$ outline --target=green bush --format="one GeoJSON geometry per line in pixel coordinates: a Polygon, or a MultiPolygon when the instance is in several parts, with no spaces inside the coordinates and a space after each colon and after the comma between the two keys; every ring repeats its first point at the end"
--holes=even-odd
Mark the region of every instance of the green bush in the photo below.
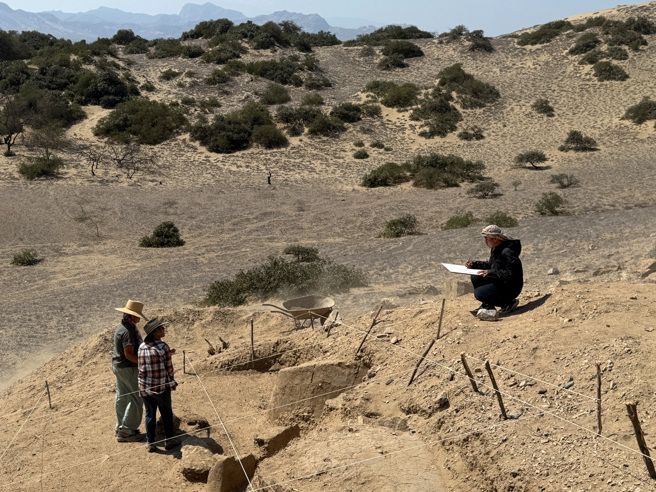
{"type": "Polygon", "coordinates": [[[245,69],[249,74],[256,75],[280,84],[285,85],[294,84],[294,76],[301,68],[299,63],[289,57],[278,60],[266,60],[247,63],[245,69]]]}
{"type": "Polygon", "coordinates": [[[419,57],[424,56],[424,53],[419,46],[409,41],[403,40],[395,40],[387,43],[382,50],[381,53],[386,56],[399,55],[405,58],[419,57]]]}
{"type": "Polygon", "coordinates": [[[522,166],[522,165],[529,164],[535,169],[539,169],[539,166],[536,165],[547,161],[548,159],[544,153],[540,151],[532,150],[520,154],[516,156],[514,160],[515,164],[522,166]]]}
{"type": "Polygon", "coordinates": [[[410,83],[406,83],[399,86],[390,87],[382,97],[381,102],[385,107],[400,108],[407,108],[417,104],[417,97],[419,93],[419,88],[414,84],[410,83]]]}
{"type": "Polygon", "coordinates": [[[595,33],[584,33],[579,37],[574,45],[568,52],[568,54],[573,55],[579,55],[584,54],[592,50],[602,42],[595,33]]]}
{"type": "Polygon", "coordinates": [[[130,90],[127,84],[113,71],[103,71],[97,73],[86,71],[79,78],[76,84],[72,87],[71,91],[75,101],[80,104],[87,105],[91,104],[100,105],[107,110],[115,107],[120,103],[126,101],[130,98],[130,90]]]}
{"type": "Polygon", "coordinates": [[[33,180],[40,177],[52,177],[56,176],[58,172],[64,165],[64,163],[62,159],[58,157],[52,157],[48,158],[42,157],[36,157],[34,158],[29,158],[19,164],[18,172],[28,180],[33,180]]]}
{"type": "Polygon", "coordinates": [[[365,159],[369,157],[369,156],[368,152],[364,149],[359,149],[353,153],[353,157],[356,159],[365,159]]]}
{"type": "Polygon", "coordinates": [[[240,58],[242,54],[246,53],[248,50],[238,42],[234,41],[228,41],[215,46],[210,50],[205,52],[201,55],[201,59],[207,63],[221,64],[225,64],[232,60],[240,58]]]}
{"type": "Polygon", "coordinates": [[[352,103],[348,102],[344,102],[334,107],[331,111],[329,115],[340,120],[347,123],[353,123],[361,120],[362,111],[359,105],[352,103]]]}
{"type": "Polygon", "coordinates": [[[528,45],[533,45],[550,43],[553,39],[562,33],[572,29],[573,25],[568,21],[559,20],[561,21],[550,22],[541,26],[535,31],[522,33],[518,39],[517,44],[521,46],[528,45]]]}
{"type": "Polygon", "coordinates": [[[361,140],[359,140],[353,143],[354,146],[360,148],[365,146],[364,142],[361,140]]]}
{"type": "Polygon", "coordinates": [[[363,92],[371,93],[375,95],[380,98],[384,97],[389,91],[397,87],[396,83],[389,81],[374,80],[366,84],[365,89],[364,87],[363,92]]]}
{"type": "Polygon", "coordinates": [[[405,68],[409,66],[404,60],[403,56],[399,54],[395,54],[383,57],[376,66],[381,70],[392,70],[396,68],[405,68]]]}
{"type": "Polygon", "coordinates": [[[463,38],[470,31],[467,27],[463,25],[458,25],[448,31],[439,34],[438,39],[439,43],[446,43],[448,44],[459,40],[463,38]]]}
{"type": "Polygon", "coordinates": [[[343,122],[337,118],[319,114],[307,127],[308,134],[313,135],[333,136],[346,130],[346,128],[343,122]]]}
{"type": "Polygon", "coordinates": [[[324,100],[322,96],[320,94],[316,93],[311,93],[309,94],[305,94],[301,102],[302,105],[317,106],[323,105],[324,104],[324,100]]]}
{"type": "Polygon", "coordinates": [[[156,89],[155,85],[151,82],[147,80],[145,82],[141,84],[140,88],[145,91],[150,92],[152,92],[156,90],[156,89]]]}
{"type": "Polygon", "coordinates": [[[202,47],[194,45],[187,45],[182,47],[180,55],[184,58],[194,59],[202,56],[206,52],[202,47]]]}
{"type": "Polygon", "coordinates": [[[324,258],[311,258],[311,261],[303,261],[300,256],[291,261],[282,256],[272,256],[268,257],[266,262],[259,266],[254,267],[246,271],[241,271],[231,280],[221,280],[211,284],[205,297],[204,304],[208,305],[229,306],[239,306],[251,299],[262,300],[273,296],[280,297],[306,295],[310,293],[324,295],[347,292],[352,288],[366,286],[367,282],[365,274],[359,270],[336,264],[331,260],[324,258]]]}
{"type": "Polygon", "coordinates": [[[432,138],[436,136],[445,137],[450,133],[456,131],[458,123],[462,120],[462,116],[456,107],[451,104],[452,96],[436,89],[429,95],[421,99],[418,106],[412,110],[410,117],[412,121],[423,121],[423,125],[424,129],[419,132],[419,135],[425,138],[432,138]]]}
{"type": "Polygon", "coordinates": [[[517,220],[504,212],[500,211],[496,211],[484,220],[488,224],[494,224],[498,226],[503,228],[512,227],[516,227],[519,225],[517,220]]]}
{"type": "Polygon", "coordinates": [[[462,108],[467,109],[482,108],[497,101],[500,97],[499,91],[493,86],[477,79],[463,70],[459,62],[440,71],[437,76],[439,78],[438,87],[442,89],[448,93],[454,91],[458,96],[458,101],[462,108]]]}
{"type": "Polygon", "coordinates": [[[217,85],[224,84],[230,81],[231,76],[227,74],[225,70],[219,69],[215,69],[203,80],[206,85],[217,85]]]}
{"type": "Polygon", "coordinates": [[[42,261],[42,258],[39,258],[36,250],[32,249],[25,249],[22,251],[14,255],[11,264],[18,266],[29,266],[34,265],[42,261]]]}
{"type": "Polygon", "coordinates": [[[480,161],[468,161],[454,155],[443,155],[432,153],[426,156],[417,156],[411,161],[405,163],[404,165],[414,179],[413,186],[434,189],[450,187],[458,187],[461,182],[466,181],[472,182],[481,180],[483,179],[482,172],[486,166],[480,161]]]}
{"type": "Polygon", "coordinates": [[[369,188],[388,186],[392,186],[396,184],[409,181],[412,178],[406,166],[400,166],[394,162],[389,162],[371,171],[364,176],[361,181],[361,186],[369,188]]]}
{"type": "Polygon", "coordinates": [[[93,129],[94,135],[108,137],[114,140],[124,141],[133,137],[140,143],[150,145],[156,145],[172,137],[186,122],[186,118],[180,111],[160,102],[143,99],[126,101],[120,104],[110,113],[101,119],[93,129]]]}
{"type": "Polygon", "coordinates": [[[606,52],[599,50],[595,49],[587,53],[579,60],[579,64],[583,64],[594,65],[607,56],[606,52]]]}
{"type": "Polygon", "coordinates": [[[610,46],[607,50],[606,54],[610,58],[614,60],[622,61],[623,60],[628,60],[629,56],[628,52],[623,48],[619,46],[610,46]]]}
{"type": "Polygon", "coordinates": [[[385,238],[397,238],[408,235],[414,235],[419,234],[417,218],[414,215],[406,214],[401,217],[389,220],[386,224],[384,231],[378,236],[385,238]]]}
{"type": "Polygon", "coordinates": [[[557,184],[558,188],[563,189],[578,186],[580,182],[573,174],[569,174],[561,173],[562,174],[551,175],[550,179],[550,183],[557,184]]]}
{"type": "Polygon", "coordinates": [[[379,149],[383,149],[384,148],[384,144],[380,141],[375,141],[370,143],[370,147],[379,149]]]}
{"type": "Polygon", "coordinates": [[[195,98],[190,96],[185,96],[187,97],[182,97],[180,101],[180,104],[188,106],[191,106],[196,104],[196,100],[195,98]]]}
{"type": "Polygon", "coordinates": [[[147,58],[158,59],[175,57],[179,57],[183,51],[183,47],[178,39],[168,38],[170,39],[160,39],[151,40],[150,44],[154,49],[147,54],[147,58]]]}
{"type": "Polygon", "coordinates": [[[333,86],[329,79],[324,76],[310,75],[305,78],[303,82],[304,87],[309,90],[320,90],[325,88],[333,86]]]}
{"type": "Polygon", "coordinates": [[[157,226],[151,236],[145,236],[140,240],[139,245],[141,247],[151,247],[155,248],[172,247],[179,247],[184,245],[185,241],[181,239],[179,229],[173,224],[175,223],[168,221],[170,222],[163,222],[157,226]]]}
{"type": "Polygon", "coordinates": [[[159,77],[161,80],[168,81],[172,80],[182,75],[182,72],[171,69],[168,69],[160,73],[159,77]]]}
{"type": "Polygon", "coordinates": [[[476,223],[480,222],[480,219],[475,218],[472,212],[468,212],[461,215],[455,215],[449,218],[441,227],[442,230],[451,230],[461,228],[465,228],[476,223]]]}
{"type": "Polygon", "coordinates": [[[564,144],[559,147],[558,150],[565,152],[572,150],[577,152],[592,151],[597,150],[597,143],[593,138],[584,136],[581,132],[573,130],[569,132],[564,144]]]}
{"type": "Polygon", "coordinates": [[[491,43],[490,38],[484,36],[484,32],[481,30],[476,30],[466,34],[465,38],[470,44],[468,48],[468,52],[477,52],[481,51],[486,53],[490,53],[494,51],[494,48],[491,43]]]}
{"type": "Polygon", "coordinates": [[[481,140],[485,138],[483,132],[481,128],[477,126],[472,126],[466,128],[457,134],[457,137],[462,140],[468,141],[477,140],[481,140]]]}
{"type": "Polygon", "coordinates": [[[560,195],[554,192],[542,193],[542,198],[535,204],[535,208],[538,214],[550,216],[560,215],[564,212],[560,208],[567,202],[560,195]]]}
{"type": "Polygon", "coordinates": [[[629,78],[629,75],[619,66],[612,63],[608,61],[601,61],[594,64],[593,68],[594,72],[594,76],[600,81],[623,81],[629,78]]]}
{"type": "Polygon", "coordinates": [[[3,152],[3,156],[8,157],[12,157],[16,155],[13,151],[9,150],[7,150],[3,152]]]}
{"type": "Polygon", "coordinates": [[[531,108],[539,114],[543,114],[549,117],[554,117],[554,109],[551,105],[548,100],[543,98],[539,98],[531,104],[531,108]]]}
{"type": "Polygon", "coordinates": [[[254,143],[258,144],[267,149],[278,148],[284,147],[288,145],[288,141],[284,134],[274,125],[263,125],[254,127],[253,129],[251,138],[254,143]]]}
{"type": "Polygon", "coordinates": [[[420,30],[415,26],[409,26],[404,28],[398,25],[388,25],[371,33],[357,36],[355,40],[349,40],[342,45],[347,46],[360,46],[364,45],[373,46],[378,46],[383,45],[390,40],[399,39],[415,39],[434,38],[433,34],[429,32],[420,30]]]}
{"type": "Polygon", "coordinates": [[[651,101],[649,97],[644,97],[641,102],[627,109],[622,119],[627,119],[632,121],[637,125],[644,123],[646,121],[656,119],[656,102],[651,101]]]}
{"type": "Polygon", "coordinates": [[[371,118],[376,117],[380,117],[382,114],[382,110],[381,105],[369,102],[366,102],[360,105],[362,112],[365,117],[369,117],[371,118]]]}
{"type": "Polygon", "coordinates": [[[260,102],[267,105],[283,104],[291,100],[288,90],[284,87],[278,84],[270,83],[263,92],[260,96],[260,102]]]}
{"type": "Polygon", "coordinates": [[[497,190],[500,186],[499,184],[493,181],[485,181],[483,182],[477,183],[474,187],[470,188],[467,192],[468,195],[481,199],[489,198],[497,196],[497,190]]]}
{"type": "Polygon", "coordinates": [[[363,46],[359,53],[360,58],[361,57],[371,57],[375,56],[376,52],[374,48],[370,46],[363,46]]]}

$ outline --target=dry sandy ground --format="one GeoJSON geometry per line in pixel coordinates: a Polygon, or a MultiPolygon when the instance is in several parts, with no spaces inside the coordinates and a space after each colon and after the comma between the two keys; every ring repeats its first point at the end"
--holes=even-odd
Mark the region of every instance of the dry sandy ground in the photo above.
{"type": "MultiPolygon", "coordinates": [[[[281,490],[383,490],[385,473],[398,490],[424,490],[437,474],[446,488],[486,490],[649,489],[639,456],[516,401],[507,405],[522,418],[500,423],[492,395],[472,395],[466,382],[435,365],[411,389],[405,389],[406,376],[431,336],[447,276],[440,264],[488,256],[476,227],[443,232],[440,226],[453,214],[471,211],[481,218],[501,209],[520,221],[510,233],[522,240],[527,283],[521,303],[530,306],[498,323],[479,326],[467,311],[476,307],[471,297],[448,302],[445,323],[449,335],[433,349],[434,360],[455,368],[461,350],[561,386],[573,375],[576,389],[593,396],[594,361],[604,366],[604,398],[608,398],[608,437],[635,449],[622,405],[625,399],[636,399],[649,437],[652,390],[650,306],[654,297],[651,277],[646,275],[655,227],[653,122],[637,126],[620,119],[628,107],[655,93],[656,36],[648,36],[649,46],[620,63],[631,76],[626,82],[597,82],[590,70],[565,53],[576,39],[563,35],[547,46],[521,48],[511,39],[494,39],[495,53],[469,55],[462,44],[440,45],[434,40],[418,41],[427,56],[410,60],[410,68],[386,73],[375,69],[379,57],[361,58],[358,48],[331,47],[315,50],[321,67],[334,86],[321,92],[328,106],[362,97],[359,91],[372,79],[385,79],[431,86],[440,69],[461,61],[465,70],[500,89],[501,100],[489,108],[464,112],[464,125],[482,126],[486,139],[467,143],[453,136],[424,141],[407,113],[384,109],[383,117],[355,123],[341,138],[298,138],[282,150],[253,149],[232,155],[210,154],[183,135],[158,147],[161,166],[157,173],[128,178],[113,169],[103,169],[93,178],[82,158],[73,156],[59,179],[24,182],[16,172],[16,159],[0,157],[0,334],[0,388],[5,389],[0,413],[7,416],[0,465],[4,482],[25,490],[122,487],[115,470],[123,470],[136,490],[157,472],[166,490],[203,489],[180,476],[176,454],[147,455],[141,446],[115,444],[112,435],[113,383],[109,369],[108,337],[117,320],[116,311],[129,298],[145,301],[147,313],[162,312],[177,321],[170,337],[179,350],[194,351],[200,375],[236,436],[239,449],[250,449],[253,437],[273,424],[263,416],[233,420],[267,408],[276,372],[223,372],[205,361],[205,338],[227,337],[238,354],[247,349],[247,324],[254,312],[265,340],[291,336],[296,344],[319,342],[322,347],[287,365],[320,358],[351,360],[361,334],[339,332],[327,339],[311,330],[290,333],[286,324],[262,314],[259,304],[218,315],[191,307],[202,299],[210,283],[261,263],[290,244],[317,246],[323,255],[367,271],[371,285],[334,298],[345,323],[365,330],[371,320],[363,317],[387,297],[401,308],[386,314],[402,342],[391,346],[374,343],[366,357],[379,374],[351,392],[345,405],[303,421],[303,438],[277,456],[261,463],[258,480],[269,484],[422,444],[414,457],[401,453],[284,486],[281,490]],[[465,194],[469,186],[436,191],[402,187],[366,190],[357,185],[363,174],[388,161],[400,162],[431,151],[484,161],[487,175],[501,185],[499,198],[478,201],[465,194]],[[556,190],[548,176],[558,173],[574,174],[582,185],[561,191],[571,216],[538,217],[533,206],[543,192],[556,190]],[[165,219],[175,222],[187,243],[183,248],[155,251],[136,247],[139,240],[165,219]],[[407,213],[417,216],[423,234],[393,240],[377,238],[387,221],[407,213]],[[562,153],[556,150],[573,128],[596,139],[601,150],[588,154],[562,153]],[[518,152],[542,149],[550,159],[543,170],[516,169],[511,163],[518,152]],[[34,247],[45,260],[29,269],[9,265],[13,254],[34,247]],[[391,152],[369,148],[369,160],[351,158],[357,142],[385,141],[391,152]],[[419,411],[422,401],[432,401],[444,390],[452,403],[446,412],[419,411]],[[41,395],[46,378],[55,390],[55,410],[49,411],[41,398],[32,419],[25,420],[41,395]],[[541,117],[529,108],[537,97],[547,97],[557,111],[554,118],[541,117]],[[407,420],[407,431],[384,427],[394,417],[407,420]],[[413,352],[387,361],[401,346],[413,352]],[[400,401],[417,399],[404,413],[400,401]],[[429,285],[440,289],[440,294],[424,294],[429,285]],[[426,445],[451,435],[454,441],[426,445]],[[273,173],[273,185],[265,183],[268,170],[273,173]],[[486,432],[463,436],[478,427],[486,432]]],[[[204,86],[199,79],[214,68],[195,60],[149,60],[135,55],[130,69],[139,81],[152,80],[159,88],[152,96],[167,102],[187,95],[220,97],[223,111],[239,108],[267,83],[244,76],[220,89],[204,86]],[[195,70],[198,82],[181,86],[156,78],[163,69],[195,70]]],[[[567,392],[549,389],[544,397],[519,377],[506,374],[498,378],[526,401],[590,428],[596,423],[588,400],[570,404],[567,392]]],[[[202,414],[216,426],[216,416],[195,378],[185,375],[174,405],[184,414],[202,414]]],[[[69,131],[77,147],[95,141],[90,128],[107,111],[87,107],[89,119],[69,131]]],[[[654,14],[653,4],[619,9],[618,15],[654,14]]],[[[218,428],[213,438],[230,454],[229,445],[218,428]]],[[[292,99],[298,102],[306,90],[293,88],[292,99]]]]}

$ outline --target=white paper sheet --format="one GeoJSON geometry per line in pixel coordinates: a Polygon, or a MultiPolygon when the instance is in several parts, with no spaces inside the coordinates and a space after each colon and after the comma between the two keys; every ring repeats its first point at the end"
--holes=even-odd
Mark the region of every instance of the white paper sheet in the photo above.
{"type": "Polygon", "coordinates": [[[467,268],[463,265],[454,264],[442,263],[443,266],[447,268],[450,272],[455,273],[471,275],[478,275],[478,272],[482,270],[478,269],[471,269],[467,268]]]}

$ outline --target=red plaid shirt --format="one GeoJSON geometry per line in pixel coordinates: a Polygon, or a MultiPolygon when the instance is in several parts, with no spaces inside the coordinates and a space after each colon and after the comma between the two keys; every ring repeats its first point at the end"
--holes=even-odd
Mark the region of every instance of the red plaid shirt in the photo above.
{"type": "Polygon", "coordinates": [[[160,340],[142,342],[139,348],[138,353],[138,382],[140,391],[143,396],[163,393],[167,387],[174,388],[178,386],[174,379],[174,371],[171,356],[171,352],[169,346],[164,342],[160,340]]]}

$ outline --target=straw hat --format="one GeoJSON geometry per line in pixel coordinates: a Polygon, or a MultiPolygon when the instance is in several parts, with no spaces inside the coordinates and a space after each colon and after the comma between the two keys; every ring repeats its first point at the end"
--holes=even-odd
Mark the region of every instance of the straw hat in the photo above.
{"type": "Polygon", "coordinates": [[[115,310],[134,316],[145,319],[149,319],[142,313],[143,307],[143,303],[136,301],[128,300],[124,308],[115,308],[115,310]]]}
{"type": "Polygon", "coordinates": [[[165,322],[162,320],[158,318],[154,318],[150,320],[149,320],[144,327],[144,330],[147,337],[149,335],[161,326],[165,326],[165,322]]]}
{"type": "Polygon", "coordinates": [[[489,225],[484,228],[481,233],[484,237],[488,237],[503,240],[513,240],[509,235],[504,234],[499,226],[492,224],[494,225],[489,225]]]}

